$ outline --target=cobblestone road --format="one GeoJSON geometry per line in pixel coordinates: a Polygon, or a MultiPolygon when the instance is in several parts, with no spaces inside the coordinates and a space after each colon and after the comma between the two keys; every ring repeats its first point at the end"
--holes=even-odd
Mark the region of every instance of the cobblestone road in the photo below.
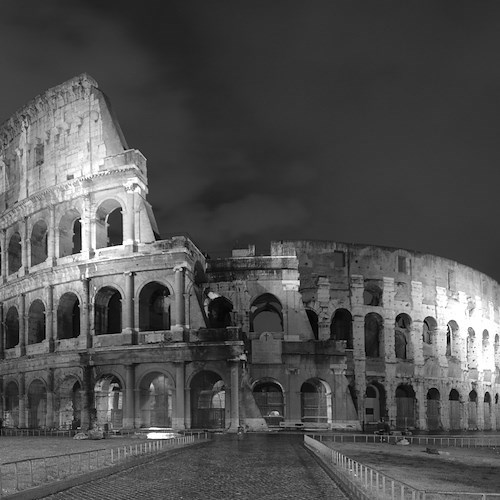
{"type": "Polygon", "coordinates": [[[343,500],[347,498],[301,445],[302,436],[268,435],[245,435],[244,440],[237,440],[235,436],[217,436],[212,443],[184,451],[171,457],[167,454],[154,461],[59,493],[45,498],[49,499],[70,500],[146,499],[151,500],[162,499],[207,499],[227,500],[240,499],[289,499],[306,500],[315,499],[343,500]]]}

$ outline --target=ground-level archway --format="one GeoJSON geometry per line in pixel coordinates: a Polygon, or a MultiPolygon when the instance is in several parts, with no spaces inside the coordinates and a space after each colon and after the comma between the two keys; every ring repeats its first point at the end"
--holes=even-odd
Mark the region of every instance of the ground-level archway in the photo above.
{"type": "Polygon", "coordinates": [[[427,393],[427,407],[426,411],[427,425],[428,430],[438,430],[442,427],[441,422],[440,407],[441,407],[439,390],[435,388],[431,388],[427,393]]]}
{"type": "Polygon", "coordinates": [[[386,410],[385,411],[386,403],[386,398],[384,386],[376,382],[374,382],[366,386],[365,401],[365,422],[369,423],[372,422],[379,422],[381,418],[385,418],[386,410]]]}
{"type": "Polygon", "coordinates": [[[83,402],[83,391],[80,382],[74,377],[67,377],[61,385],[59,389],[59,395],[58,416],[59,426],[64,429],[76,429],[81,426],[83,402]]]}
{"type": "Polygon", "coordinates": [[[263,380],[256,383],[253,388],[253,396],[262,416],[265,420],[268,426],[279,426],[280,422],[284,420],[284,400],[282,388],[277,382],[270,380],[263,380]]]}
{"type": "Polygon", "coordinates": [[[302,422],[332,423],[332,400],[330,387],[325,381],[315,378],[308,380],[302,384],[300,392],[301,392],[301,418],[302,422]]]}
{"type": "Polygon", "coordinates": [[[3,417],[3,425],[6,427],[19,427],[19,392],[17,384],[11,380],[6,387],[5,394],[5,398],[4,403],[5,405],[3,417]]]}
{"type": "Polygon", "coordinates": [[[459,392],[455,389],[451,389],[449,396],[449,410],[450,430],[460,430],[462,426],[461,425],[461,411],[460,409],[461,405],[459,392]]]}
{"type": "Polygon", "coordinates": [[[396,390],[396,427],[399,429],[415,428],[415,408],[416,402],[414,389],[409,385],[399,385],[396,390]]]}
{"type": "Polygon", "coordinates": [[[118,378],[112,375],[108,375],[101,378],[95,385],[94,391],[96,415],[96,422],[98,426],[107,429],[120,429],[123,425],[123,389],[121,383],[118,378]]]}
{"type": "Polygon", "coordinates": [[[172,425],[172,403],[174,388],[170,378],[161,373],[155,372],[147,375],[141,380],[140,387],[140,427],[162,427],[170,428],[172,425]]]}
{"type": "Polygon", "coordinates": [[[491,397],[489,392],[486,392],[484,396],[484,404],[483,408],[484,422],[484,430],[491,430],[492,426],[491,419],[491,397]]]}
{"type": "Polygon", "coordinates": [[[468,430],[474,430],[478,428],[477,417],[477,394],[475,390],[471,390],[469,394],[468,403],[468,430]]]}
{"type": "Polygon", "coordinates": [[[46,426],[47,408],[47,393],[46,388],[43,382],[37,379],[30,384],[28,391],[28,409],[27,415],[28,417],[27,428],[42,428],[46,426]]]}
{"type": "Polygon", "coordinates": [[[217,374],[211,371],[201,371],[194,376],[190,384],[191,400],[191,427],[201,429],[221,429],[225,427],[225,384],[221,377],[217,374]]]}

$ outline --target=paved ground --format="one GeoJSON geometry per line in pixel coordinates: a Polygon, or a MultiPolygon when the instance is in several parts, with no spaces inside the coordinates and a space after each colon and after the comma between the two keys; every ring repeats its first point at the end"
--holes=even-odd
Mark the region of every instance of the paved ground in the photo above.
{"type": "Polygon", "coordinates": [[[101,500],[118,499],[177,500],[214,499],[218,500],[251,499],[281,500],[285,499],[304,500],[316,499],[341,500],[347,499],[309,453],[301,446],[302,436],[256,435],[245,435],[241,441],[234,436],[218,436],[209,444],[189,449],[170,457],[168,453],[154,461],[44,498],[64,500],[97,499],[101,500]]]}

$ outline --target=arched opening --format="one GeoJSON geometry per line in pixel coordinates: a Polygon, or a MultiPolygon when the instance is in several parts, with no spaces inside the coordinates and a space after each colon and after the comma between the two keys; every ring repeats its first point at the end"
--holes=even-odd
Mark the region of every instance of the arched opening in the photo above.
{"type": "Polygon", "coordinates": [[[191,391],[191,428],[200,429],[221,429],[225,428],[225,385],[220,376],[213,372],[209,371],[201,371],[194,376],[190,385],[191,391]]]}
{"type": "Polygon", "coordinates": [[[253,396],[262,416],[269,427],[277,427],[284,419],[284,401],[282,389],[275,381],[260,381],[255,384],[253,388],[253,396]]]}
{"type": "Polygon", "coordinates": [[[48,253],[48,238],[47,240],[48,233],[47,224],[42,220],[38,220],[34,225],[31,234],[30,242],[31,250],[31,266],[37,265],[43,262],[47,259],[48,253]]]}
{"type": "Polygon", "coordinates": [[[351,313],[346,309],[341,309],[336,310],[333,316],[330,327],[330,338],[337,340],[342,340],[346,341],[346,348],[351,349],[353,348],[353,321],[351,313]]]}
{"type": "Polygon", "coordinates": [[[41,342],[45,340],[46,334],[46,326],[45,307],[42,301],[37,299],[31,303],[28,314],[28,344],[36,344],[41,342]]]}
{"type": "Polygon", "coordinates": [[[422,336],[422,340],[424,344],[430,345],[435,343],[435,336],[437,329],[437,322],[434,318],[429,316],[424,319],[423,324],[422,336]]]}
{"type": "Polygon", "coordinates": [[[484,329],[482,336],[482,352],[483,366],[489,368],[490,354],[490,338],[488,330],[484,329]]]}
{"type": "Polygon", "coordinates": [[[9,241],[8,248],[8,274],[10,275],[15,273],[21,268],[22,262],[22,254],[21,237],[19,233],[15,232],[11,237],[9,241]]]}
{"type": "Polygon", "coordinates": [[[364,305],[373,306],[382,306],[382,300],[383,294],[382,290],[379,286],[374,283],[366,283],[363,294],[363,299],[364,305]]]}
{"type": "Polygon", "coordinates": [[[402,313],[396,317],[395,322],[395,354],[397,359],[405,360],[409,358],[409,350],[411,335],[411,318],[408,314],[402,313]]]}
{"type": "Polygon", "coordinates": [[[440,394],[437,388],[431,388],[427,393],[427,426],[428,430],[437,430],[441,429],[440,404],[440,394]]]}
{"type": "Polygon", "coordinates": [[[386,416],[386,401],[385,390],[383,386],[376,382],[374,382],[366,386],[365,401],[365,422],[369,423],[372,422],[378,422],[386,416]]]}
{"type": "Polygon", "coordinates": [[[475,430],[478,428],[477,421],[477,391],[473,390],[469,392],[468,405],[468,430],[475,430]]]}
{"type": "Polygon", "coordinates": [[[331,423],[332,419],[332,403],[331,390],[328,384],[322,380],[316,378],[310,379],[303,383],[301,387],[301,418],[302,422],[331,423]]]}
{"type": "Polygon", "coordinates": [[[120,382],[116,376],[108,375],[100,379],[96,384],[94,390],[96,417],[96,421],[98,426],[106,430],[111,429],[120,429],[123,425],[123,390],[120,382]]]}
{"type": "Polygon", "coordinates": [[[476,369],[477,367],[476,339],[475,332],[473,328],[469,327],[468,329],[467,344],[467,363],[469,369],[476,369]]]}
{"type": "Polygon", "coordinates": [[[78,297],[73,292],[67,292],[61,296],[57,311],[57,331],[59,339],[64,339],[77,338],[80,334],[80,306],[78,297]]]}
{"type": "Polygon", "coordinates": [[[406,429],[415,427],[415,406],[416,402],[415,397],[415,393],[411,385],[399,385],[396,390],[396,425],[398,429],[406,429]]]}
{"type": "MultiPolygon", "coordinates": [[[[157,427],[170,428],[172,425],[172,402],[173,386],[169,378],[163,374],[159,373],[151,373],[142,379],[140,386],[140,427],[157,427]]],[[[179,388],[179,390],[184,390],[184,388],[179,388]]]]}
{"type": "Polygon", "coordinates": [[[378,313],[368,313],[365,317],[364,326],[365,348],[365,356],[375,358],[380,356],[382,351],[381,347],[383,328],[383,319],[378,313]]]}
{"type": "Polygon", "coordinates": [[[271,332],[283,332],[283,322],[282,307],[280,302],[273,294],[266,293],[256,298],[253,302],[250,309],[250,331],[258,333],[271,332]]]}
{"type": "Polygon", "coordinates": [[[3,424],[6,427],[19,427],[19,394],[18,387],[16,383],[12,381],[7,384],[5,392],[5,405],[3,419],[4,419],[3,424]]]}
{"type": "Polygon", "coordinates": [[[447,325],[446,344],[446,357],[459,357],[459,347],[458,343],[459,335],[459,328],[457,322],[453,320],[450,320],[447,325]]]}
{"type": "Polygon", "coordinates": [[[94,321],[95,335],[121,333],[122,329],[122,298],[120,292],[114,288],[110,287],[104,287],[99,290],[95,297],[94,306],[94,321]]]}
{"type": "Polygon", "coordinates": [[[210,301],[208,308],[208,312],[209,328],[224,328],[232,325],[231,312],[232,314],[233,307],[232,303],[225,297],[219,296],[210,301]]]}
{"type": "Polygon", "coordinates": [[[115,200],[107,200],[103,203],[102,203],[96,213],[96,248],[101,248],[114,246],[123,244],[123,225],[122,206],[115,200]]]}
{"type": "Polygon", "coordinates": [[[11,306],[8,310],[6,315],[5,322],[5,348],[8,349],[16,347],[19,343],[19,315],[16,306],[11,306]]]}
{"type": "Polygon", "coordinates": [[[83,398],[84,394],[80,382],[73,377],[69,377],[62,384],[59,391],[60,396],[59,403],[59,426],[64,429],[77,429],[81,427],[81,423],[83,402],[83,398]]]}
{"type": "Polygon", "coordinates": [[[171,301],[169,289],[162,284],[155,282],[151,282],[144,286],[139,295],[139,327],[141,331],[157,331],[170,330],[171,326],[171,301]]]}
{"type": "Polygon", "coordinates": [[[449,406],[450,426],[450,430],[459,430],[462,428],[461,421],[460,400],[460,396],[457,390],[451,389],[449,396],[449,406]]]}
{"type": "Polygon", "coordinates": [[[71,209],[64,214],[59,224],[59,257],[63,257],[75,254],[80,253],[82,248],[82,241],[81,220],[80,213],[75,209],[71,209]]]}
{"type": "Polygon", "coordinates": [[[45,386],[43,382],[39,380],[35,380],[29,385],[28,396],[28,406],[27,410],[28,422],[28,428],[44,428],[46,425],[47,403],[47,394],[45,386]]]}
{"type": "Polygon", "coordinates": [[[319,322],[317,313],[313,310],[308,308],[306,310],[307,317],[313,333],[315,341],[316,340],[318,340],[319,332],[319,322]]]}
{"type": "Polygon", "coordinates": [[[484,430],[490,430],[492,429],[491,420],[491,397],[489,392],[486,392],[484,396],[484,402],[483,400],[484,406],[483,405],[484,422],[484,430]]]}

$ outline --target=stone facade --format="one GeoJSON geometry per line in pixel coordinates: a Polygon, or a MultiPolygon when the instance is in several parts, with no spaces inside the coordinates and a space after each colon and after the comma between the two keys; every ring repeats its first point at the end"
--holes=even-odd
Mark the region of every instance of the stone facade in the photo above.
{"type": "Polygon", "coordinates": [[[241,425],[254,429],[277,427],[361,428],[384,418],[397,428],[460,430],[500,428],[497,377],[500,360],[498,283],[483,274],[447,259],[403,250],[328,242],[272,242],[270,256],[256,256],[254,248],[234,250],[231,258],[209,260],[188,238],[181,236],[161,241],[147,196],[147,162],[140,152],[127,146],[107,100],[92,78],[84,74],[53,88],[29,102],[0,127],[0,380],[3,425],[11,427],[127,429],[156,426],[176,429],[217,428],[235,431],[241,425]]]}

